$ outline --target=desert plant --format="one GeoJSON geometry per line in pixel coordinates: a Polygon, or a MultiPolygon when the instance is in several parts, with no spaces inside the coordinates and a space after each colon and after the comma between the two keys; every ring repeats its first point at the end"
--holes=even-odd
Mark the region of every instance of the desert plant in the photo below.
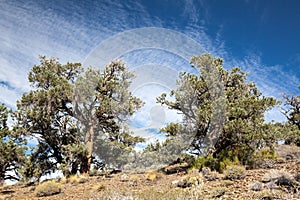
{"type": "Polygon", "coordinates": [[[245,175],[245,170],[246,170],[244,166],[234,165],[229,167],[225,170],[224,175],[225,173],[225,179],[234,180],[243,179],[245,175]]]}
{"type": "Polygon", "coordinates": [[[263,190],[264,186],[261,182],[253,182],[255,183],[250,183],[248,186],[248,188],[255,191],[259,191],[263,190]]]}
{"type": "Polygon", "coordinates": [[[217,160],[211,155],[207,155],[209,156],[200,156],[197,158],[196,158],[191,162],[190,167],[190,168],[194,168],[197,169],[202,170],[203,167],[209,167],[210,169],[214,169],[217,163],[217,160]]]}
{"type": "Polygon", "coordinates": [[[233,181],[229,180],[223,180],[219,183],[221,183],[221,186],[227,187],[232,185],[235,183],[233,181]]]}
{"type": "Polygon", "coordinates": [[[48,196],[54,195],[60,193],[62,189],[61,184],[55,181],[51,180],[52,181],[47,181],[42,183],[35,188],[35,194],[37,197],[48,196]]]}
{"type": "Polygon", "coordinates": [[[280,178],[283,179],[289,180],[289,182],[293,181],[293,176],[289,173],[283,170],[272,170],[270,171],[263,176],[262,181],[265,182],[273,182],[271,181],[277,182],[280,178]]]}
{"type": "Polygon", "coordinates": [[[256,168],[273,168],[276,160],[278,159],[278,155],[274,150],[266,148],[259,150],[254,153],[252,157],[247,160],[247,164],[251,169],[256,168]]]}
{"type": "Polygon", "coordinates": [[[72,175],[74,176],[70,176],[68,179],[71,184],[79,184],[83,183],[87,181],[87,177],[85,177],[81,175],[72,175]]]}
{"type": "Polygon", "coordinates": [[[218,172],[214,171],[211,171],[210,168],[206,167],[202,168],[202,175],[206,180],[211,181],[216,180],[218,175],[218,172]]]}
{"type": "Polygon", "coordinates": [[[158,179],[162,178],[162,173],[161,172],[153,171],[151,172],[149,172],[145,174],[146,180],[153,181],[157,180],[158,179]]]}
{"type": "Polygon", "coordinates": [[[226,193],[227,189],[223,187],[218,187],[214,189],[210,192],[211,197],[214,198],[218,198],[222,196],[226,193]]]}

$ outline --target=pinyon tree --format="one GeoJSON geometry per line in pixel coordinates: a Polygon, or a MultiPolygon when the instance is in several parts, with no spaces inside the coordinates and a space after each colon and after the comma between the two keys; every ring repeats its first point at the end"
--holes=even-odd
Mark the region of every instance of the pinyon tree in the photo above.
{"type": "Polygon", "coordinates": [[[74,82],[82,70],[80,63],[68,63],[64,65],[60,64],[58,60],[54,58],[46,59],[46,57],[40,57],[40,65],[35,65],[29,73],[28,79],[31,84],[33,89],[27,93],[23,94],[22,98],[17,103],[17,109],[16,113],[18,124],[18,130],[20,134],[34,138],[37,142],[35,150],[29,156],[27,164],[23,171],[25,177],[39,177],[58,169],[59,164],[62,167],[69,165],[71,173],[76,173],[77,169],[76,162],[72,163],[66,163],[69,159],[66,148],[71,144],[81,146],[80,137],[77,131],[76,123],[74,121],[72,108],[73,88],[74,82]]]}
{"type": "Polygon", "coordinates": [[[85,166],[85,171],[90,168],[92,157],[96,156],[99,159],[105,163],[112,165],[118,166],[119,164],[127,161],[124,154],[129,153],[133,150],[133,146],[137,143],[145,141],[141,138],[133,135],[126,126],[129,119],[137,110],[143,106],[143,102],[132,94],[129,90],[130,85],[134,77],[134,74],[128,71],[126,66],[122,61],[118,60],[113,62],[112,62],[102,70],[96,70],[88,69],[83,76],[79,77],[76,83],[75,94],[75,108],[76,118],[79,119],[81,130],[84,134],[84,141],[90,153],[85,166]],[[124,159],[121,163],[121,159],[124,159]]]}
{"type": "MultiPolygon", "coordinates": [[[[142,140],[141,138],[132,136],[126,129],[126,122],[129,116],[142,106],[141,100],[135,97],[128,91],[133,75],[127,71],[125,64],[119,61],[112,62],[102,70],[97,70],[89,68],[84,72],[80,63],[68,63],[64,65],[59,63],[58,59],[54,58],[46,59],[46,57],[40,57],[41,61],[40,65],[35,65],[29,74],[28,80],[32,85],[33,89],[24,95],[17,103],[16,119],[18,123],[16,127],[20,135],[29,136],[33,137],[37,142],[36,146],[29,156],[27,164],[22,171],[24,177],[34,177],[39,178],[43,175],[50,173],[58,169],[62,169],[65,175],[74,174],[79,170],[80,173],[89,173],[93,155],[95,150],[94,146],[96,142],[120,144],[129,147],[142,140]]],[[[96,155],[102,160],[108,152],[101,152],[96,155]]]]}
{"type": "Polygon", "coordinates": [[[238,157],[241,162],[245,162],[252,154],[257,149],[270,144],[275,140],[267,134],[271,125],[264,122],[264,113],[278,103],[273,97],[265,97],[257,88],[254,83],[247,81],[247,74],[236,67],[229,70],[223,69],[223,59],[213,57],[209,54],[193,57],[191,60],[192,67],[198,69],[200,74],[181,73],[177,82],[178,87],[169,94],[175,100],[168,100],[166,93],[157,98],[158,103],[166,105],[171,109],[176,110],[183,115],[183,122],[178,124],[173,123],[161,130],[167,134],[168,138],[176,137],[181,134],[188,134],[192,139],[190,145],[186,148],[191,153],[198,155],[211,154],[215,157],[221,156],[225,152],[230,152],[238,157]]]}
{"type": "MultiPolygon", "coordinates": [[[[287,134],[285,134],[283,139],[285,140],[285,143],[289,144],[293,143],[299,146],[300,146],[300,96],[295,95],[287,96],[289,95],[284,95],[285,103],[286,108],[285,109],[283,112],[287,119],[286,129],[285,130],[287,134]]],[[[300,85],[299,88],[300,90],[300,85]]]]}
{"type": "Polygon", "coordinates": [[[9,129],[7,123],[10,111],[6,108],[3,103],[0,107],[0,153],[1,151],[0,158],[0,185],[2,185],[5,180],[19,180],[21,176],[18,171],[25,162],[25,149],[26,140],[23,138],[18,136],[14,131],[9,129]]]}

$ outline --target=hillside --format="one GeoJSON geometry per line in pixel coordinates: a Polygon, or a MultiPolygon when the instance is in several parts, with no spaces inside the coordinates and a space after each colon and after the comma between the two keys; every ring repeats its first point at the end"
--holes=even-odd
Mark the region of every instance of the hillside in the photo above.
{"type": "MultiPolygon", "coordinates": [[[[0,188],[0,199],[55,199],[59,200],[66,199],[300,199],[300,147],[281,145],[276,148],[280,158],[275,161],[266,161],[259,169],[246,170],[241,179],[235,180],[230,180],[226,179],[225,174],[220,174],[215,172],[205,171],[200,172],[193,170],[186,171],[170,174],[166,174],[163,170],[159,172],[150,172],[142,174],[125,174],[121,173],[98,176],[92,176],[88,178],[82,177],[74,177],[67,180],[63,179],[59,182],[60,189],[60,193],[54,195],[43,197],[37,197],[36,193],[38,186],[37,184],[32,185],[20,184],[9,186],[4,186],[0,188]]],[[[179,166],[184,167],[184,162],[179,166]]],[[[169,168],[173,168],[176,166],[171,166],[169,168]]],[[[49,189],[49,187],[43,190],[49,189]]]]}

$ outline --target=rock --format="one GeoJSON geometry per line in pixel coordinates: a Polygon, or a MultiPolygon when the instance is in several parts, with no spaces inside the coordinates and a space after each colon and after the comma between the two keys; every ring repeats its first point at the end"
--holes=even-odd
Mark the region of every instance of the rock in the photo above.
{"type": "Polygon", "coordinates": [[[295,183],[292,177],[285,176],[281,176],[277,179],[276,183],[277,185],[282,186],[288,186],[292,187],[296,184],[295,183]]]}
{"type": "Polygon", "coordinates": [[[275,164],[275,160],[269,159],[263,159],[265,160],[261,160],[258,162],[258,166],[259,168],[268,169],[274,168],[275,164]]]}
{"type": "Polygon", "coordinates": [[[211,172],[210,168],[206,167],[205,167],[203,168],[202,169],[202,175],[205,179],[209,181],[213,181],[217,179],[217,172],[211,172]]]}
{"type": "Polygon", "coordinates": [[[177,184],[181,181],[177,180],[175,180],[170,183],[173,185],[179,185],[177,184]]]}
{"type": "Polygon", "coordinates": [[[125,182],[129,181],[129,176],[125,174],[123,174],[122,176],[121,174],[120,181],[125,182]]]}
{"type": "Polygon", "coordinates": [[[266,187],[268,189],[279,189],[279,186],[273,181],[268,183],[267,182],[266,187]]]}
{"type": "Polygon", "coordinates": [[[264,186],[261,182],[253,182],[255,183],[250,183],[248,186],[248,188],[255,191],[259,191],[263,190],[264,186]]]}
{"type": "Polygon", "coordinates": [[[186,188],[191,186],[191,184],[190,184],[185,180],[181,180],[183,181],[179,181],[177,185],[177,186],[182,188],[186,188]]]}

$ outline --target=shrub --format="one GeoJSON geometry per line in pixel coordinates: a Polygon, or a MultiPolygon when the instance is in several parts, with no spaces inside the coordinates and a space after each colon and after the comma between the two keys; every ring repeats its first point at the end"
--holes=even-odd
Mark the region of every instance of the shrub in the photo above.
{"type": "Polygon", "coordinates": [[[72,176],[71,176],[68,178],[68,182],[72,184],[79,184],[83,183],[87,181],[87,178],[81,175],[74,175],[72,176]]]}
{"type": "Polygon", "coordinates": [[[215,170],[221,173],[223,173],[226,169],[228,167],[234,165],[239,165],[240,163],[237,155],[236,155],[231,151],[224,150],[220,152],[216,158],[215,158],[211,155],[205,156],[201,156],[193,160],[190,165],[191,168],[195,168],[201,170],[203,169],[201,168],[207,167],[211,169],[211,170],[215,170]]]}
{"type": "Polygon", "coordinates": [[[251,158],[247,160],[247,163],[250,168],[273,168],[274,164],[275,164],[275,160],[279,159],[278,158],[278,154],[274,151],[270,149],[265,148],[261,150],[255,152],[251,158]]]}
{"type": "Polygon", "coordinates": [[[223,180],[219,183],[221,183],[221,186],[228,187],[234,184],[234,182],[230,180],[223,180]]]}
{"type": "Polygon", "coordinates": [[[224,173],[225,175],[225,179],[234,180],[236,180],[244,178],[245,174],[245,168],[244,166],[234,165],[229,167],[228,167],[224,173]]]}
{"type": "Polygon", "coordinates": [[[150,172],[145,175],[147,180],[152,181],[154,181],[161,178],[162,176],[163,175],[159,172],[153,171],[154,172],[150,172]]]}
{"type": "Polygon", "coordinates": [[[52,180],[53,181],[47,181],[42,183],[35,188],[35,195],[39,197],[46,196],[48,196],[60,193],[61,191],[61,185],[58,183],[52,180]]]}
{"type": "Polygon", "coordinates": [[[211,171],[210,168],[206,167],[202,168],[202,175],[206,180],[211,181],[216,180],[218,175],[219,174],[215,171],[211,171]]]}
{"type": "Polygon", "coordinates": [[[185,177],[185,178],[178,182],[177,186],[182,188],[193,187],[202,187],[204,182],[203,179],[202,175],[196,170],[194,169],[191,170],[189,170],[188,174],[189,175],[185,177]]]}
{"type": "Polygon", "coordinates": [[[216,165],[217,161],[213,156],[209,155],[207,156],[201,156],[195,159],[191,162],[190,167],[193,168],[197,169],[202,170],[203,167],[209,167],[210,169],[214,169],[216,165]]]}
{"type": "Polygon", "coordinates": [[[218,198],[222,196],[226,193],[227,189],[223,187],[218,187],[214,189],[210,192],[211,197],[214,198],[218,198]]]}
{"type": "Polygon", "coordinates": [[[273,181],[277,183],[286,182],[292,183],[294,181],[293,177],[290,173],[280,170],[282,171],[276,170],[271,170],[271,171],[264,175],[264,177],[262,179],[263,182],[269,182],[273,181]],[[280,180],[279,182],[277,181],[280,180]]]}

